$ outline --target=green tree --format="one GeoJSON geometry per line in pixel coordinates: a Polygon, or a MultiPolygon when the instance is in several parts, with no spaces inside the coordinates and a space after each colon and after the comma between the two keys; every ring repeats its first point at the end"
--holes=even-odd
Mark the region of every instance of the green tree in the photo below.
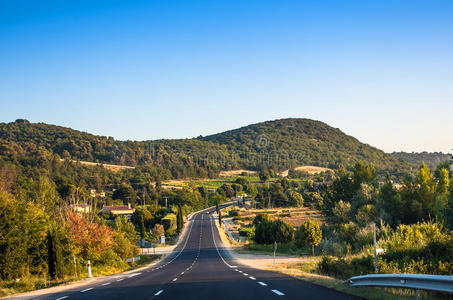
{"type": "Polygon", "coordinates": [[[268,171],[262,170],[259,173],[259,177],[262,182],[265,182],[269,180],[270,179],[270,175],[268,171]]]}
{"type": "Polygon", "coordinates": [[[294,191],[290,191],[286,194],[288,194],[288,199],[291,206],[302,207],[304,203],[304,199],[302,195],[299,193],[294,191]]]}
{"type": "Polygon", "coordinates": [[[312,247],[312,254],[314,257],[314,247],[318,245],[321,242],[322,238],[322,232],[318,224],[317,223],[310,220],[308,220],[301,226],[300,226],[297,232],[297,241],[299,245],[311,245],[312,247]]]}
{"type": "Polygon", "coordinates": [[[29,274],[38,275],[43,275],[47,273],[48,268],[46,259],[47,253],[47,231],[49,224],[49,218],[44,212],[41,206],[36,204],[19,199],[15,199],[12,195],[4,193],[0,193],[0,276],[1,279],[8,280],[20,278],[29,274]]]}
{"type": "Polygon", "coordinates": [[[228,198],[231,198],[235,196],[235,192],[232,186],[228,184],[224,184],[219,188],[221,189],[225,192],[225,196],[228,198]]]}
{"type": "Polygon", "coordinates": [[[47,231],[47,251],[48,269],[49,275],[52,280],[58,279],[62,279],[67,271],[69,265],[71,265],[71,261],[72,253],[70,252],[71,246],[68,235],[66,230],[54,224],[47,231]]]}
{"type": "Polygon", "coordinates": [[[122,200],[124,204],[126,204],[130,203],[134,204],[137,197],[135,190],[128,184],[122,184],[119,188],[114,191],[112,197],[114,199],[118,199],[122,200]]]}
{"type": "Polygon", "coordinates": [[[178,205],[177,218],[177,229],[178,233],[181,232],[181,231],[183,227],[183,214],[181,205],[178,205]]]}
{"type": "Polygon", "coordinates": [[[270,220],[270,218],[268,214],[266,213],[261,213],[254,217],[253,224],[255,227],[261,223],[265,222],[269,222],[270,220]]]}
{"type": "Polygon", "coordinates": [[[345,202],[341,200],[340,201],[336,203],[332,210],[332,216],[330,221],[335,224],[338,224],[345,223],[350,219],[351,205],[349,202],[345,202]]]}
{"type": "Polygon", "coordinates": [[[274,233],[273,235],[275,239],[274,241],[278,243],[288,243],[294,240],[294,230],[291,225],[287,223],[280,220],[275,220],[272,225],[274,233]]]}

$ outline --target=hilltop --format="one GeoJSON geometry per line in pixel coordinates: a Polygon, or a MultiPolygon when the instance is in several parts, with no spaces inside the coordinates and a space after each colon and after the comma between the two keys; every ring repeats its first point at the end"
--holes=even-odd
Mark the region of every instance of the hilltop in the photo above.
{"type": "MultiPolygon", "coordinates": [[[[269,166],[276,166],[280,168],[295,168],[301,165],[309,165],[336,169],[341,165],[347,167],[352,165],[359,160],[374,163],[378,171],[396,173],[409,170],[411,165],[380,150],[367,144],[362,143],[355,138],[344,133],[340,129],[332,127],[322,122],[308,119],[290,118],[264,122],[250,125],[221,133],[199,138],[205,141],[213,142],[219,145],[225,145],[234,152],[247,153],[251,157],[258,156],[268,162],[269,166]],[[264,157],[259,155],[265,153],[264,157]]],[[[253,168],[253,164],[248,166],[253,168]]]]}
{"type": "Polygon", "coordinates": [[[9,158],[31,154],[43,156],[57,154],[62,158],[99,163],[133,166],[159,166],[159,170],[164,178],[177,178],[194,176],[207,177],[217,176],[220,170],[246,169],[259,170],[264,167],[275,170],[276,172],[307,165],[336,169],[341,165],[349,167],[359,160],[374,163],[378,172],[400,173],[409,171],[412,165],[369,145],[362,143],[355,138],[322,122],[306,119],[283,119],[259,123],[204,137],[171,140],[137,141],[120,141],[110,137],[95,135],[65,127],[40,123],[31,123],[25,120],[19,120],[9,123],[0,123],[0,156],[9,158]]]}

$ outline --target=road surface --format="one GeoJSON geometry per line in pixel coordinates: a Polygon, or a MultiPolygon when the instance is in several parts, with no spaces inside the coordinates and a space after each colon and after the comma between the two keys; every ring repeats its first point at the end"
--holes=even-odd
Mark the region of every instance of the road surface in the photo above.
{"type": "Polygon", "coordinates": [[[135,273],[109,276],[87,285],[71,287],[55,293],[33,297],[33,299],[73,300],[80,299],[104,299],[113,300],[154,299],[158,300],[177,299],[213,299],[217,300],[226,299],[233,299],[237,300],[254,299],[264,300],[269,299],[360,299],[348,295],[302,281],[277,273],[255,269],[237,263],[229,256],[228,251],[224,250],[211,214],[202,212],[193,216],[181,241],[174,251],[162,261],[155,265],[140,270],[135,273]]]}

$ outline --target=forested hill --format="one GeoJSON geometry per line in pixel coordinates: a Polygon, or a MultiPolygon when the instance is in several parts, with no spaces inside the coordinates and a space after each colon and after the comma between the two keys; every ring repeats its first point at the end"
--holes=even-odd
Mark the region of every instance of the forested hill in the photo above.
{"type": "Polygon", "coordinates": [[[295,160],[290,160],[290,164],[323,166],[335,169],[341,165],[350,166],[358,160],[374,163],[379,171],[386,171],[391,173],[407,171],[413,166],[387,154],[382,151],[367,144],[362,143],[352,136],[347,135],[337,128],[332,127],[322,122],[308,119],[292,118],[259,123],[201,138],[203,140],[225,145],[230,149],[236,151],[247,150],[253,153],[268,153],[271,157],[270,162],[273,158],[276,162],[285,161],[285,156],[289,156],[295,160]]]}
{"type": "Polygon", "coordinates": [[[423,161],[429,168],[433,169],[437,167],[439,163],[442,163],[450,160],[450,155],[440,152],[422,152],[418,153],[412,152],[413,153],[403,152],[394,152],[390,155],[415,165],[420,165],[423,161]]]}
{"type": "Polygon", "coordinates": [[[137,166],[159,166],[159,172],[168,172],[162,177],[214,176],[222,169],[246,168],[259,170],[264,167],[275,170],[280,170],[302,165],[311,165],[334,168],[341,165],[349,167],[359,160],[374,163],[378,172],[400,173],[409,171],[412,165],[371,146],[364,144],[340,131],[321,122],[305,119],[283,119],[260,123],[205,137],[190,139],[143,141],[118,141],[111,137],[98,136],[64,127],[40,123],[31,123],[25,120],[17,120],[11,123],[0,123],[0,157],[9,158],[31,155],[42,158],[56,154],[64,158],[96,162],[137,166]]]}

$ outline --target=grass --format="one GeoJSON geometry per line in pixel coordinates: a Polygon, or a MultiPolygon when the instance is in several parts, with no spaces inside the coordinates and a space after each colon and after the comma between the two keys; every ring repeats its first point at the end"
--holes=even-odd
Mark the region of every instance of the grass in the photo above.
{"type": "MultiPolygon", "coordinates": [[[[407,289],[397,289],[383,288],[365,287],[355,288],[343,283],[343,281],[332,277],[316,274],[316,267],[321,258],[322,257],[312,257],[304,259],[301,263],[280,264],[267,269],[288,275],[306,281],[329,288],[349,294],[373,300],[414,300],[414,291],[407,289]]],[[[423,291],[419,291],[419,299],[452,299],[447,295],[439,295],[438,293],[423,291]]]]}
{"type": "MultiPolygon", "coordinates": [[[[236,179],[241,178],[246,179],[250,183],[262,183],[259,177],[255,175],[250,176],[227,176],[214,179],[185,180],[174,180],[164,181],[162,184],[163,186],[167,185],[171,186],[186,187],[197,187],[202,186],[208,188],[213,188],[217,189],[224,184],[230,184],[235,183],[236,179]]],[[[278,177],[269,179],[269,182],[272,182],[278,180],[278,177]]],[[[303,182],[303,180],[299,179],[290,179],[290,181],[294,181],[303,182]]]]}
{"type": "MultiPolygon", "coordinates": [[[[311,250],[312,249],[307,247],[307,249],[303,248],[299,248],[295,247],[292,243],[290,244],[278,244],[277,246],[276,255],[304,256],[308,254],[311,250]]],[[[273,245],[251,243],[247,245],[246,245],[244,249],[247,250],[252,253],[262,254],[273,255],[273,245]]]]}
{"type": "MultiPolygon", "coordinates": [[[[9,296],[15,294],[62,285],[68,284],[87,277],[85,273],[84,276],[80,276],[77,278],[74,276],[68,276],[61,280],[49,280],[48,278],[38,277],[28,277],[15,280],[5,281],[0,281],[0,297],[9,296]]],[[[146,265],[160,259],[161,255],[140,255],[140,261],[129,263],[127,268],[122,269],[110,267],[105,267],[97,269],[93,267],[93,274],[96,276],[102,276],[111,275],[122,272],[133,270],[146,265]]]]}

